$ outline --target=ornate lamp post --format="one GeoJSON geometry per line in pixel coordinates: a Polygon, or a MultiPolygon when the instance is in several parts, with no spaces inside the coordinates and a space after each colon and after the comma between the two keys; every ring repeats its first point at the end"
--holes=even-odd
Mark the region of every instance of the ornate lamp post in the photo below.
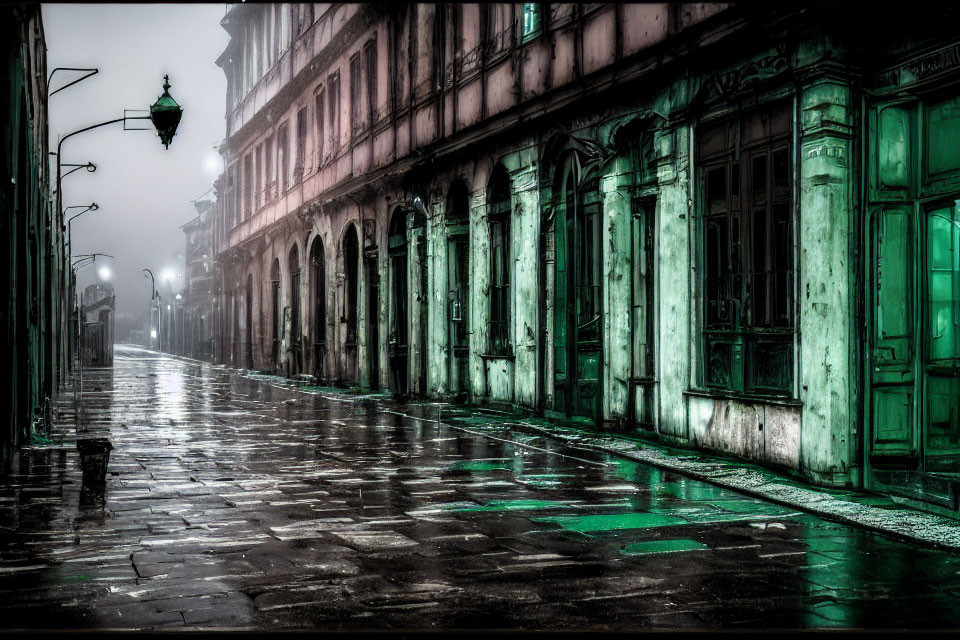
{"type": "MultiPolygon", "coordinates": [[[[150,275],[152,291],[151,301],[150,324],[152,330],[152,319],[154,301],[159,298],[155,285],[155,279],[151,269],[144,268],[145,276],[150,275]]],[[[161,315],[162,311],[158,308],[158,326],[157,330],[158,344],[159,351],[162,355],[162,348],[161,315]]],[[[152,335],[151,337],[151,347],[152,345],[152,335]]]]}
{"type": "MultiPolygon", "coordinates": [[[[131,120],[151,120],[156,128],[163,144],[168,148],[170,142],[175,134],[182,116],[182,109],[169,94],[169,77],[165,75],[164,92],[151,107],[149,116],[132,116],[125,113],[123,117],[106,121],[68,133],[60,139],[57,148],[57,174],[56,178],[57,210],[60,224],[63,225],[62,192],[62,146],[67,139],[79,134],[108,125],[131,120]]],[[[67,362],[68,369],[72,362],[67,362]]]]}

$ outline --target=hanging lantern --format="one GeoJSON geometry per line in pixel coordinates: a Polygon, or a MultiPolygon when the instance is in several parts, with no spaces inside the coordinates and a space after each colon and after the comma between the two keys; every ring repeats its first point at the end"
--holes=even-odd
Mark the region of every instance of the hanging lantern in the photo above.
{"type": "Polygon", "coordinates": [[[182,109],[169,93],[169,76],[165,74],[164,92],[150,108],[150,117],[162,142],[167,149],[175,134],[182,116],[182,109]]]}

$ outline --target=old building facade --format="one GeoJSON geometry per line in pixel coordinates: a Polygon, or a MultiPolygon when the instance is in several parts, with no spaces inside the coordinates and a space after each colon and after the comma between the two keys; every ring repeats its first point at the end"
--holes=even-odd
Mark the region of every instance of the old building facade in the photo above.
{"type": "Polygon", "coordinates": [[[182,355],[196,359],[212,360],[214,355],[213,319],[216,302],[216,291],[213,248],[214,205],[216,201],[216,195],[212,187],[208,192],[193,202],[198,216],[180,227],[185,234],[184,271],[185,286],[182,296],[182,355]]]}
{"type": "Polygon", "coordinates": [[[0,452],[5,465],[12,460],[11,452],[46,424],[68,353],[69,302],[64,295],[69,266],[64,247],[64,229],[52,203],[48,152],[47,79],[46,48],[39,3],[24,3],[0,6],[0,43],[7,66],[0,83],[0,202],[0,236],[5,244],[6,273],[0,280],[0,324],[7,333],[0,343],[0,356],[6,381],[0,399],[5,411],[0,430],[0,452]]]}
{"type": "Polygon", "coordinates": [[[958,62],[952,12],[933,28],[855,11],[714,4],[523,4],[302,5],[235,5],[222,21],[232,40],[219,61],[228,78],[227,133],[214,234],[220,292],[215,327],[218,361],[336,384],[480,404],[509,406],[734,454],[792,471],[823,484],[877,488],[955,508],[958,494],[948,475],[960,467],[960,389],[958,240],[960,90],[951,88],[958,62]]]}

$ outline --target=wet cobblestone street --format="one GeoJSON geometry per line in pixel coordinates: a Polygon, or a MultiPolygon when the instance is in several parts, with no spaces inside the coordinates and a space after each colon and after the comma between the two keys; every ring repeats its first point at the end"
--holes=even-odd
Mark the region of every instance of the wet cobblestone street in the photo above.
{"type": "Polygon", "coordinates": [[[541,629],[900,627],[960,627],[960,557],[820,519],[635,462],[573,449],[486,418],[445,410],[438,424],[436,405],[401,405],[390,401],[319,392],[313,395],[280,388],[259,377],[118,345],[115,368],[84,371],[85,420],[92,432],[108,432],[113,445],[104,504],[81,487],[74,416],[64,403],[52,446],[25,447],[14,475],[0,490],[0,603],[6,628],[138,628],[201,627],[368,629],[478,628],[541,629]]]}

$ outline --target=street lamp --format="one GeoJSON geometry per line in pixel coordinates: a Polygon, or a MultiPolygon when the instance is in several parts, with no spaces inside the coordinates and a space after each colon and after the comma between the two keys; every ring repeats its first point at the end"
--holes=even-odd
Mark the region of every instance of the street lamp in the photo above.
{"type": "Polygon", "coordinates": [[[72,265],[74,272],[78,271],[81,268],[93,264],[98,256],[103,256],[111,258],[115,258],[112,255],[103,253],[93,253],[91,254],[82,254],[73,257],[77,258],[72,265]],[[85,264],[81,265],[79,264],[83,261],[85,264]]]}
{"type": "Polygon", "coordinates": [[[69,218],[67,222],[68,230],[68,246],[72,251],[72,221],[78,217],[89,211],[95,211],[99,209],[98,203],[93,202],[90,206],[81,205],[66,207],[64,213],[70,209],[79,208],[83,208],[84,210],[77,214],[75,214],[69,218]]]}
{"type": "Polygon", "coordinates": [[[106,267],[101,267],[98,272],[98,275],[102,281],[109,281],[111,274],[110,269],[106,267]]]}
{"type": "Polygon", "coordinates": [[[169,76],[165,74],[164,92],[150,108],[150,117],[157,131],[161,141],[167,149],[175,134],[182,116],[182,109],[169,93],[169,76]]]}
{"type": "MultiPolygon", "coordinates": [[[[56,150],[57,162],[56,187],[57,199],[57,209],[60,225],[63,221],[62,198],[62,156],[62,147],[65,141],[73,136],[105,126],[121,122],[125,124],[129,120],[151,120],[167,149],[182,116],[182,110],[169,94],[169,78],[165,75],[164,93],[151,108],[149,116],[134,116],[124,113],[123,117],[106,121],[73,131],[60,138],[56,150]]],[[[85,79],[89,75],[77,81],[85,79]]],[[[67,362],[69,368],[71,363],[67,362]]],[[[93,170],[88,167],[88,171],[93,170]]]]}
{"type": "MultiPolygon", "coordinates": [[[[159,298],[155,285],[155,279],[151,269],[144,268],[145,276],[150,275],[152,290],[151,303],[150,324],[152,325],[153,302],[159,298]]],[[[158,325],[156,333],[151,328],[151,339],[154,337],[158,337],[158,348],[160,353],[162,354],[162,341],[161,322],[161,313],[158,307],[158,325]]]]}

